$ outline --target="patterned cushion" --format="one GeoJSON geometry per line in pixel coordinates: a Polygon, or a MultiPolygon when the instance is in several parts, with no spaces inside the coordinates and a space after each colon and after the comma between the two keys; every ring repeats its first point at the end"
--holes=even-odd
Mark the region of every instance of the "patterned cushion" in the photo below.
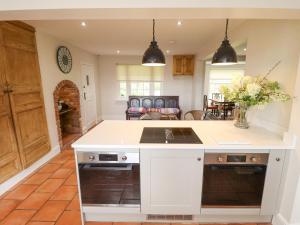
{"type": "Polygon", "coordinates": [[[149,108],[148,107],[147,112],[160,112],[161,109],[159,108],[149,108]]]}
{"type": "Polygon", "coordinates": [[[177,114],[181,111],[177,108],[161,108],[160,111],[162,114],[177,114]]]}
{"type": "Polygon", "coordinates": [[[146,113],[146,109],[143,107],[130,107],[128,110],[129,113],[146,113]]]}

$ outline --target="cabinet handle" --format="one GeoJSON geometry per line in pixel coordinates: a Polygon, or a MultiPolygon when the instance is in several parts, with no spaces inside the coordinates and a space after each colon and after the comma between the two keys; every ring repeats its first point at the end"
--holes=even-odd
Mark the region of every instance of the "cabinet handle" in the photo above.
{"type": "Polygon", "coordinates": [[[276,159],[277,163],[278,162],[281,160],[278,156],[276,159]]]}
{"type": "Polygon", "coordinates": [[[198,157],[197,160],[200,161],[202,160],[201,157],[198,157]]]}
{"type": "Polygon", "coordinates": [[[7,84],[3,87],[3,91],[5,94],[13,92],[12,86],[8,84],[7,84]]]}
{"type": "Polygon", "coordinates": [[[3,91],[5,94],[10,93],[14,92],[12,91],[14,90],[8,89],[3,91]]]}

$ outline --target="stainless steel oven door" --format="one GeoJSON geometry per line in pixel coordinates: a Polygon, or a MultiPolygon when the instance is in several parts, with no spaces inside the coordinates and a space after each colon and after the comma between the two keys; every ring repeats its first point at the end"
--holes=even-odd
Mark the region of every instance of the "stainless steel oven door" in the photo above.
{"type": "Polygon", "coordinates": [[[238,155],[234,154],[218,154],[213,153],[205,155],[202,198],[202,208],[228,208],[232,207],[255,208],[260,207],[261,205],[264,187],[266,172],[268,158],[268,154],[242,154],[238,155]]]}
{"type": "MultiPolygon", "coordinates": [[[[98,154],[92,153],[94,154],[88,154],[96,157],[91,161],[93,162],[79,161],[78,167],[81,196],[83,206],[99,206],[134,207],[140,205],[140,166],[138,162],[134,163],[123,163],[118,154],[109,156],[106,152],[105,155],[98,154]],[[116,162],[110,162],[115,158],[116,162]],[[108,160],[109,162],[103,162],[103,160],[108,160]]],[[[82,159],[87,159],[89,155],[85,155],[82,159]]],[[[121,153],[121,159],[125,154],[121,153]]]]}

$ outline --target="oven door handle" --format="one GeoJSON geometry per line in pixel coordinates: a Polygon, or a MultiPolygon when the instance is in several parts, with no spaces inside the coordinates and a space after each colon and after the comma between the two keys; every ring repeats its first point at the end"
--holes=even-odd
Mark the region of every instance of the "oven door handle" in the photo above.
{"type": "MultiPolygon", "coordinates": [[[[85,164],[83,168],[85,169],[96,170],[104,170],[109,171],[107,170],[116,171],[131,171],[132,169],[132,164],[127,164],[126,167],[112,166],[102,166],[104,167],[96,166],[92,166],[89,164],[85,164]]],[[[117,163],[116,165],[118,165],[117,163]]]]}

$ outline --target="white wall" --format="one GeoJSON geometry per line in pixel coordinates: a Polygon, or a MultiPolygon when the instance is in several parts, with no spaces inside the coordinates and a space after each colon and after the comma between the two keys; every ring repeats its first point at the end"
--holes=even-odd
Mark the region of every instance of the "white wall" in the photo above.
{"type": "MultiPolygon", "coordinates": [[[[293,102],[287,103],[281,103],[269,105],[263,109],[253,109],[247,116],[253,124],[258,125],[279,133],[284,131],[288,131],[300,138],[300,124],[299,120],[300,110],[300,105],[299,101],[300,93],[300,63],[299,59],[300,49],[300,21],[253,20],[245,22],[239,27],[234,30],[230,30],[229,35],[231,42],[236,45],[247,40],[246,65],[245,75],[253,75],[266,74],[271,67],[279,60],[283,61],[270,75],[268,79],[277,80],[287,92],[293,96],[299,96],[293,102]]],[[[285,168],[285,182],[281,191],[279,205],[278,214],[273,221],[275,225],[300,224],[300,145],[298,141],[297,149],[288,153],[285,168]]],[[[199,58],[202,59],[213,52],[219,45],[223,37],[218,36],[208,42],[199,52],[199,58]]]]}
{"type": "Polygon", "coordinates": [[[192,105],[192,109],[196,109],[201,110],[203,109],[203,96],[205,85],[205,61],[197,59],[196,60],[195,69],[195,73],[193,79],[193,88],[192,86],[193,92],[192,105]]]}
{"type": "MultiPolygon", "coordinates": [[[[103,119],[125,119],[125,111],[127,107],[127,102],[118,100],[118,96],[119,90],[118,82],[116,78],[116,64],[140,64],[142,57],[140,56],[99,56],[99,61],[100,92],[102,116],[103,119]]],[[[201,68],[196,64],[195,74],[194,77],[190,76],[176,76],[175,78],[172,74],[172,57],[169,55],[166,59],[165,74],[163,84],[163,88],[162,95],[174,95],[179,96],[179,102],[181,109],[185,112],[192,109],[199,104],[200,106],[201,103],[199,99],[196,100],[197,104],[196,105],[194,100],[192,95],[201,93],[201,88],[197,90],[194,89],[194,83],[197,82],[202,83],[200,73],[201,68]]]]}
{"type": "Polygon", "coordinates": [[[300,123],[299,121],[300,109],[300,61],[299,59],[298,73],[296,82],[294,92],[295,99],[293,101],[293,105],[291,114],[290,127],[289,132],[292,134],[297,135],[298,139],[296,150],[290,152],[288,156],[286,178],[279,213],[287,222],[291,224],[300,223],[300,162],[300,144],[299,140],[300,136],[300,123]]]}
{"type": "MultiPolygon", "coordinates": [[[[81,64],[84,63],[93,64],[95,70],[96,88],[97,90],[98,78],[98,57],[85,51],[56,38],[50,35],[37,30],[36,34],[38,54],[41,73],[41,77],[42,81],[45,106],[46,113],[51,144],[52,149],[53,148],[59,145],[58,138],[56,120],[55,115],[53,93],[56,87],[59,82],[66,79],[73,81],[77,85],[81,93],[81,64]],[[60,71],[57,65],[56,58],[56,52],[57,48],[62,45],[68,47],[70,51],[72,56],[73,64],[71,72],[69,74],[65,74],[60,71]]],[[[82,117],[84,116],[83,107],[81,107],[81,111],[82,117]]],[[[100,116],[100,110],[98,107],[98,116],[100,116]]],[[[99,100],[97,97],[97,103],[99,100]]],[[[83,128],[85,125],[83,123],[83,128]]]]}
{"type": "MultiPolygon", "coordinates": [[[[283,62],[270,74],[269,79],[278,81],[287,92],[292,95],[297,72],[298,59],[298,55],[300,51],[300,22],[296,21],[259,20],[249,20],[242,24],[234,30],[230,30],[229,37],[233,44],[238,44],[247,40],[246,64],[245,75],[264,75],[279,59],[283,62]]],[[[280,133],[288,130],[291,108],[291,102],[289,103],[278,103],[266,106],[264,109],[252,109],[248,116],[250,123],[257,125],[263,126],[273,131],[280,133]]],[[[223,37],[219,36],[211,40],[199,50],[199,56],[201,60],[216,50],[216,49],[220,44],[223,37]]]]}

